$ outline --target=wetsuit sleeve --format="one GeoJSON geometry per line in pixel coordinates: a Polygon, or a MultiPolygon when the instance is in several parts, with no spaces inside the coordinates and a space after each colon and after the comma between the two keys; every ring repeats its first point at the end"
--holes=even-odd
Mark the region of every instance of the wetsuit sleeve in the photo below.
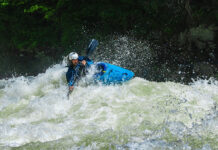
{"type": "Polygon", "coordinates": [[[80,77],[80,71],[81,65],[80,64],[76,64],[78,65],[74,68],[76,69],[72,69],[71,72],[72,73],[69,81],[68,84],[70,86],[74,85],[77,79],[78,80],[80,77]]]}
{"type": "Polygon", "coordinates": [[[84,56],[79,56],[78,60],[81,61],[86,60],[84,56]]]}
{"type": "Polygon", "coordinates": [[[87,64],[88,68],[92,63],[93,65],[93,61],[87,57],[83,56],[79,56],[78,60],[81,61],[85,60],[87,64]]]}
{"type": "Polygon", "coordinates": [[[74,82],[75,73],[72,68],[69,68],[66,74],[67,81],[69,86],[72,86],[73,85],[75,81],[74,82]]]}
{"type": "Polygon", "coordinates": [[[72,71],[72,75],[68,83],[69,86],[73,86],[75,81],[74,80],[74,73],[72,71]]]}

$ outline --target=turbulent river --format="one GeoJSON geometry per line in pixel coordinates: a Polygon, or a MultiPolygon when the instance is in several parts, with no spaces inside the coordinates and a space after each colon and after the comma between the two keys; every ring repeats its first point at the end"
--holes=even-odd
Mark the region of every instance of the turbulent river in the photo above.
{"type": "Polygon", "coordinates": [[[129,149],[133,150],[137,149],[183,149],[187,150],[196,149],[210,150],[211,149],[218,149],[218,113],[217,109],[218,95],[218,81],[213,79],[207,80],[198,80],[188,85],[171,82],[152,82],[142,78],[137,77],[121,85],[114,85],[106,86],[100,85],[78,86],[67,100],[67,86],[65,76],[67,69],[63,64],[57,64],[47,69],[45,73],[41,73],[34,77],[25,77],[23,76],[0,80],[0,149],[4,150],[17,149],[25,149],[29,150],[44,149],[60,150],[89,149],[129,149]]]}
{"type": "Polygon", "coordinates": [[[174,82],[153,82],[145,79],[149,72],[149,67],[153,67],[152,62],[155,61],[156,54],[152,51],[147,42],[143,42],[126,37],[116,37],[106,43],[100,43],[99,48],[95,52],[95,62],[100,61],[108,62],[131,70],[136,74],[135,78],[121,85],[113,85],[89,84],[90,75],[80,82],[68,99],[67,96],[68,88],[65,76],[67,69],[64,62],[49,67],[46,71],[35,76],[22,76],[5,79],[0,79],[0,150],[92,150],[105,149],[128,150],[155,150],[159,149],[166,150],[173,149],[193,150],[191,149],[204,150],[213,150],[218,149],[218,113],[217,109],[218,97],[218,81],[212,78],[208,80],[196,80],[187,85],[174,82]]]}

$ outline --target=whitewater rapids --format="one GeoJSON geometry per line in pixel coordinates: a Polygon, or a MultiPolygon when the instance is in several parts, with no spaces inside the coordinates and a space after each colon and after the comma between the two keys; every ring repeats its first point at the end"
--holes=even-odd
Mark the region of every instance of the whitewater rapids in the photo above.
{"type": "Polygon", "coordinates": [[[137,77],[121,85],[113,85],[107,86],[99,85],[77,86],[68,100],[67,93],[68,88],[66,83],[65,74],[68,69],[61,64],[57,64],[47,69],[46,72],[34,77],[25,77],[23,76],[0,80],[0,149],[7,150],[16,148],[17,149],[93,149],[159,149],[218,149],[218,113],[217,109],[218,97],[218,81],[213,79],[207,80],[198,80],[189,85],[185,85],[172,82],[151,82],[145,79],[137,77]]]}

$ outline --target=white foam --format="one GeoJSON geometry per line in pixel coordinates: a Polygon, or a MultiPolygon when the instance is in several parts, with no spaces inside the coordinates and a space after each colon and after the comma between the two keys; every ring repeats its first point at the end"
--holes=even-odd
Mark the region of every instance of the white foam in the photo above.
{"type": "MultiPolygon", "coordinates": [[[[0,97],[0,144],[4,146],[9,146],[13,147],[23,145],[27,143],[40,141],[41,142],[53,141],[67,137],[73,137],[73,144],[80,142],[86,137],[96,134],[100,134],[109,130],[114,134],[122,133],[120,138],[132,137],[132,141],[128,146],[133,149],[136,148],[156,147],[162,141],[154,142],[142,139],[145,136],[151,136],[154,130],[159,126],[163,125],[167,122],[171,122],[170,127],[171,132],[176,134],[180,139],[188,132],[186,128],[192,129],[193,124],[201,125],[202,121],[209,113],[213,113],[214,103],[218,96],[218,92],[215,92],[218,88],[217,80],[212,83],[197,81],[190,85],[186,85],[170,82],[151,82],[141,78],[136,78],[122,85],[113,86],[93,85],[86,86],[82,84],[75,88],[68,101],[67,96],[67,92],[68,88],[66,83],[65,74],[67,70],[63,65],[56,65],[35,77],[23,77],[12,78],[8,80],[0,80],[4,85],[1,89],[2,93],[0,97]],[[185,126],[182,129],[176,122],[180,122],[185,126]],[[184,130],[184,134],[180,133],[184,130]],[[143,140],[145,144],[141,143],[143,140]]],[[[93,142],[89,147],[99,147],[98,143],[93,142]]],[[[163,136],[160,134],[155,134],[157,138],[163,136]]],[[[213,128],[215,128],[213,121],[210,121],[213,128]]],[[[162,143],[164,146],[168,147],[167,143],[162,143]]]]}

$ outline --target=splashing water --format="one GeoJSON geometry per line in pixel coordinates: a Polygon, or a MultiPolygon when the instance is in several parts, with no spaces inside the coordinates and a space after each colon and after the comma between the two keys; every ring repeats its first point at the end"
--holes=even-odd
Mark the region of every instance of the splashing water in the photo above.
{"type": "Polygon", "coordinates": [[[185,85],[171,82],[151,82],[141,78],[136,77],[132,80],[121,85],[112,86],[94,85],[76,87],[69,100],[67,98],[67,88],[65,76],[67,69],[61,64],[57,64],[50,68],[46,72],[34,77],[22,77],[0,80],[0,149],[10,149],[14,147],[18,149],[217,149],[218,129],[217,105],[218,99],[218,81],[214,80],[198,80],[189,85],[185,85]]]}
{"type": "Polygon", "coordinates": [[[152,51],[148,42],[135,40],[131,38],[124,36],[119,36],[117,37],[111,38],[105,43],[100,43],[99,48],[99,49],[95,51],[95,60],[98,61],[102,61],[112,63],[119,66],[130,69],[131,70],[140,77],[146,77],[146,76],[151,65],[155,60],[154,59],[157,55],[152,51]]]}
{"type": "Polygon", "coordinates": [[[189,150],[194,149],[205,150],[218,149],[218,113],[217,109],[218,97],[218,81],[214,79],[206,80],[197,80],[188,85],[171,82],[152,82],[142,78],[146,73],[146,69],[140,69],[149,66],[155,56],[150,49],[148,43],[144,43],[139,41],[135,42],[125,37],[117,39],[106,44],[99,44],[104,46],[101,51],[96,51],[95,57],[95,61],[105,61],[134,71],[139,76],[121,85],[112,85],[106,86],[99,84],[93,84],[87,85],[87,81],[91,79],[95,69],[90,69],[90,74],[82,80],[70,96],[68,101],[67,95],[68,89],[66,82],[65,75],[67,69],[64,63],[55,65],[47,69],[46,72],[34,77],[29,76],[27,77],[23,76],[0,80],[0,149],[6,150],[15,149],[45,149],[62,150],[87,149],[119,149],[117,150],[129,149],[133,150],[138,149],[182,149],[189,150]]]}

